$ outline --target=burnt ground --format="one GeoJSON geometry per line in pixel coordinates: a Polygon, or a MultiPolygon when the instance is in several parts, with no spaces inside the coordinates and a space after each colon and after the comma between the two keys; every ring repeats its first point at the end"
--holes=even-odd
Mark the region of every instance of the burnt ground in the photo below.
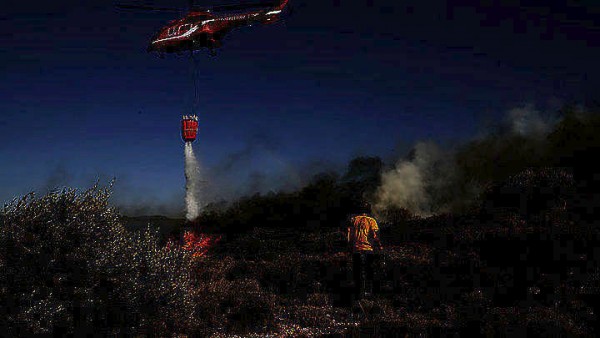
{"type": "Polygon", "coordinates": [[[437,215],[429,218],[416,218],[404,212],[379,223],[385,251],[376,254],[374,294],[366,298],[357,299],[352,278],[352,262],[346,246],[344,227],[324,221],[317,226],[303,227],[273,226],[268,220],[270,213],[248,217],[252,222],[244,224],[244,231],[229,231],[219,234],[224,238],[197,261],[196,272],[200,287],[200,315],[204,322],[203,333],[218,336],[247,335],[322,336],[399,336],[425,334],[429,336],[590,336],[597,335],[600,291],[600,227],[597,221],[598,190],[585,181],[577,187],[569,175],[564,176],[564,171],[549,169],[526,171],[488,189],[477,207],[461,213],[437,215]]]}
{"type": "Polygon", "coordinates": [[[391,224],[381,226],[385,249],[376,262],[377,272],[374,295],[360,301],[354,297],[350,255],[345,252],[344,233],[337,229],[321,229],[317,231],[261,228],[217,246],[202,264],[219,264],[224,275],[223,283],[254,285],[252,304],[239,303],[226,310],[233,313],[223,333],[284,332],[291,334],[346,336],[401,336],[420,333],[436,336],[515,335],[541,336],[548,335],[593,335],[598,332],[597,322],[600,275],[598,268],[600,228],[582,219],[576,205],[563,206],[544,210],[535,217],[522,216],[518,211],[500,207],[463,215],[446,215],[423,219],[409,219],[403,225],[391,224]]]}

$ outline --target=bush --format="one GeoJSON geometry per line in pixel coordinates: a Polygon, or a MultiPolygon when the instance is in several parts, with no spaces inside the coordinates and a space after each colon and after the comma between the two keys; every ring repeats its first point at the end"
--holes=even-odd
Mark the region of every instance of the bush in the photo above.
{"type": "Polygon", "coordinates": [[[0,329],[9,336],[47,333],[84,335],[89,333],[120,334],[182,332],[191,330],[195,326],[194,309],[197,297],[194,292],[193,263],[186,252],[178,248],[167,249],[160,247],[158,233],[149,229],[136,234],[129,233],[120,222],[118,214],[108,204],[111,189],[94,187],[84,192],[69,189],[50,193],[39,198],[32,193],[5,205],[2,212],[0,233],[0,329]]]}

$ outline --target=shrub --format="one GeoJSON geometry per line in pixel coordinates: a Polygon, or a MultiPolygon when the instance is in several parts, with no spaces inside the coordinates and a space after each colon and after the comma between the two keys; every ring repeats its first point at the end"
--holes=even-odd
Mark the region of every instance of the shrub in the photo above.
{"type": "Polygon", "coordinates": [[[0,328],[9,336],[46,333],[83,335],[88,333],[121,334],[176,332],[189,331],[195,325],[194,310],[196,299],[192,269],[193,262],[185,251],[178,248],[166,249],[159,246],[159,237],[156,231],[147,230],[133,235],[123,227],[115,210],[109,206],[110,188],[101,189],[95,186],[84,192],[68,189],[37,197],[31,193],[4,206],[1,219],[0,234],[0,328]]]}

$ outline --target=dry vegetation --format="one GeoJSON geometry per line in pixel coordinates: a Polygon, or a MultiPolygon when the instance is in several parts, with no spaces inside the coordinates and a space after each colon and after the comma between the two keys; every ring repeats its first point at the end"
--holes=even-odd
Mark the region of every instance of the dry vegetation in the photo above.
{"type": "Polygon", "coordinates": [[[165,240],[152,228],[136,232],[127,229],[118,213],[109,206],[110,190],[95,187],[83,192],[65,190],[41,196],[28,195],[5,206],[0,217],[0,331],[9,336],[44,334],[83,336],[87,334],[161,336],[402,336],[415,334],[472,336],[477,335],[597,335],[600,288],[597,250],[600,240],[594,201],[600,191],[588,181],[589,175],[552,167],[527,169],[488,186],[477,207],[461,213],[447,214],[421,219],[398,210],[381,225],[386,251],[377,259],[376,291],[370,299],[354,300],[350,257],[345,250],[340,216],[350,209],[353,196],[344,194],[364,186],[376,186],[381,163],[370,158],[355,163],[355,168],[368,163],[379,166],[366,181],[351,180],[361,175],[348,174],[340,181],[326,174],[298,193],[246,199],[223,211],[213,210],[200,219],[201,224],[223,226],[223,239],[203,256],[195,256],[179,245],[164,245],[165,240]]]}

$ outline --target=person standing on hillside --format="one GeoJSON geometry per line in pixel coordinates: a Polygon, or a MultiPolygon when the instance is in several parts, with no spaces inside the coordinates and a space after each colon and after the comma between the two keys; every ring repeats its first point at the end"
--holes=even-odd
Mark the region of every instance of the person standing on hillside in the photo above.
{"type": "Polygon", "coordinates": [[[370,205],[364,202],[362,208],[362,213],[354,216],[350,218],[349,225],[347,229],[347,240],[352,253],[353,267],[353,273],[356,293],[361,297],[373,292],[372,288],[374,273],[373,265],[374,261],[374,253],[373,249],[374,245],[380,252],[383,248],[379,236],[379,228],[375,219],[367,214],[370,210],[370,205]]]}

